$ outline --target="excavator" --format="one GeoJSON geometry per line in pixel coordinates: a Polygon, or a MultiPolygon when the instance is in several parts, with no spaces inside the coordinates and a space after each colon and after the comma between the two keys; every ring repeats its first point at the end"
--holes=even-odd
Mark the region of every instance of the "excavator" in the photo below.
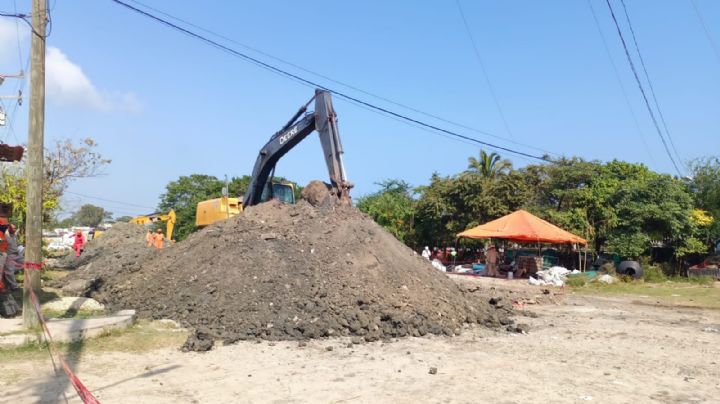
{"type": "Polygon", "coordinates": [[[167,213],[154,213],[146,215],[142,215],[134,218],[129,221],[129,223],[145,225],[152,223],[160,222],[164,221],[167,222],[166,227],[166,240],[171,241],[176,220],[176,214],[173,208],[167,213]]]}
{"type": "Polygon", "coordinates": [[[314,96],[298,110],[282,128],[271,136],[270,140],[262,147],[255,163],[248,189],[243,198],[229,198],[225,189],[222,197],[198,203],[196,214],[196,226],[201,227],[237,215],[246,207],[256,205],[274,198],[286,203],[295,203],[294,188],[291,184],[275,183],[271,181],[277,163],[282,157],[314,131],[318,132],[330,180],[329,189],[329,199],[332,203],[340,205],[351,205],[351,198],[349,192],[353,185],[347,178],[342,158],[343,151],[337,124],[337,116],[333,107],[331,93],[324,90],[317,89],[314,96]],[[314,100],[316,109],[309,113],[307,109],[314,100]]]}

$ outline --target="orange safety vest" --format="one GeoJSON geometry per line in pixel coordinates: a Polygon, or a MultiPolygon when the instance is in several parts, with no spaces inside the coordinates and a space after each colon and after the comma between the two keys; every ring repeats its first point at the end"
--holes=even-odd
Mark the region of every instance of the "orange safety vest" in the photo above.
{"type": "Polygon", "coordinates": [[[7,251],[8,246],[7,243],[6,235],[4,232],[0,232],[0,253],[6,253],[7,251]]]}
{"type": "Polygon", "coordinates": [[[164,235],[161,233],[157,233],[154,237],[155,247],[159,249],[161,249],[163,248],[164,240],[164,235]]]}

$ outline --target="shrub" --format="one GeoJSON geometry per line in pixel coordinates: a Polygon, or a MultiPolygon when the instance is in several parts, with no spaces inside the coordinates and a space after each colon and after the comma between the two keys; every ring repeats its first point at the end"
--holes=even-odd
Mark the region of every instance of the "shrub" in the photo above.
{"type": "Polygon", "coordinates": [[[644,268],[643,272],[644,276],[644,280],[647,282],[654,283],[666,282],[667,278],[661,267],[654,265],[649,265],[644,268]]]}

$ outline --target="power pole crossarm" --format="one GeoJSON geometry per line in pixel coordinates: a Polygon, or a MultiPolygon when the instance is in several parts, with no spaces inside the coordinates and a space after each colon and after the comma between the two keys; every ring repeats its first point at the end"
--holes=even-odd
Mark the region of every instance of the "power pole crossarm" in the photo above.
{"type": "Polygon", "coordinates": [[[31,290],[40,291],[40,273],[37,269],[42,261],[41,245],[42,229],[43,166],[44,142],[45,82],[45,37],[47,18],[47,9],[46,0],[33,0],[32,24],[33,30],[31,48],[31,73],[30,82],[31,88],[29,113],[27,179],[27,204],[25,261],[26,267],[26,277],[24,281],[23,310],[23,318],[25,327],[33,327],[39,323],[30,297],[31,290]]]}

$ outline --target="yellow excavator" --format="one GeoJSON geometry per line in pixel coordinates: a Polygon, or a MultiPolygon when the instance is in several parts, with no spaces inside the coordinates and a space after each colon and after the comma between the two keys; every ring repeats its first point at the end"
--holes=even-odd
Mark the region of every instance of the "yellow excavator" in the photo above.
{"type": "Polygon", "coordinates": [[[279,131],[275,133],[259,152],[247,191],[243,198],[229,198],[227,188],[223,189],[223,197],[204,201],[198,203],[196,213],[196,226],[203,227],[239,214],[247,207],[276,198],[285,203],[295,203],[295,189],[292,184],[272,182],[275,167],[279,159],[313,132],[318,132],[330,180],[329,194],[336,203],[351,205],[349,191],[354,185],[347,180],[342,158],[343,152],[337,125],[337,116],[333,108],[330,91],[316,90],[314,96],[296,112],[293,116],[279,131]],[[307,112],[307,107],[315,100],[315,112],[307,112]]]}
{"type": "MultiPolygon", "coordinates": [[[[235,216],[239,214],[243,211],[243,202],[241,198],[231,197],[227,197],[227,188],[223,188],[223,197],[198,202],[196,210],[196,227],[202,228],[218,221],[224,220],[235,216]]],[[[272,193],[266,184],[261,201],[267,201],[274,198],[279,200],[284,203],[295,204],[295,185],[291,183],[272,182],[272,193]]]]}
{"type": "Polygon", "coordinates": [[[167,222],[166,229],[166,240],[171,241],[176,220],[176,214],[173,208],[167,213],[154,213],[146,215],[142,215],[134,218],[129,221],[129,223],[145,225],[149,224],[163,221],[167,222]]]}

